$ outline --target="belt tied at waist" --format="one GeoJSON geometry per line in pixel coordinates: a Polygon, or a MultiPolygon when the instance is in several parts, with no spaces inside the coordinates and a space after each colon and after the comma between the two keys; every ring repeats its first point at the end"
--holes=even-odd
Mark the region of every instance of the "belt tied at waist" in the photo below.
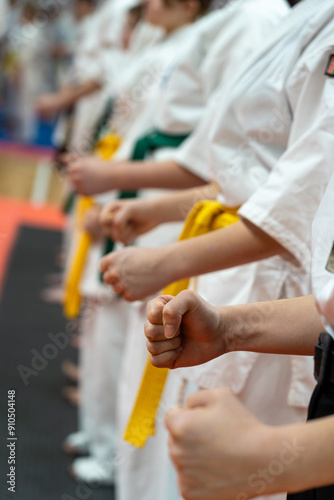
{"type": "MultiPolygon", "coordinates": [[[[157,368],[152,365],[149,356],[148,358],[134,407],[124,434],[124,439],[131,444],[138,447],[143,447],[147,439],[150,435],[154,435],[155,427],[155,420],[158,409],[167,378],[169,370],[165,368],[157,368]]],[[[211,200],[207,201],[202,201],[196,204],[189,213],[179,239],[181,241],[202,235],[215,230],[223,228],[236,222],[240,219],[237,215],[238,208],[228,208],[223,206],[220,202],[211,200]]],[[[183,290],[188,289],[190,279],[184,279],[167,286],[162,293],[175,296],[183,290]]]]}
{"type": "Polygon", "coordinates": [[[150,133],[142,137],[137,141],[132,154],[132,160],[135,161],[144,160],[148,153],[157,149],[168,147],[172,148],[176,148],[180,146],[183,141],[189,136],[189,134],[175,135],[167,134],[157,130],[155,130],[150,133]]]}
{"type": "MultiPolygon", "coordinates": [[[[189,134],[181,135],[172,135],[163,133],[157,130],[155,130],[150,133],[143,136],[137,140],[131,157],[131,161],[140,161],[144,160],[148,153],[151,151],[166,147],[176,148],[187,138],[189,134]]],[[[117,198],[120,199],[129,199],[137,197],[137,191],[121,191],[117,198]]],[[[107,237],[103,255],[106,255],[114,250],[114,241],[107,237]]],[[[101,281],[103,281],[102,273],[100,276],[101,281]]]]}
{"type": "MultiPolygon", "coordinates": [[[[78,242],[65,279],[64,310],[66,317],[70,318],[74,318],[78,316],[81,304],[80,283],[89,249],[91,245],[91,237],[84,231],[79,228],[78,242]]],[[[158,131],[153,132],[140,138],[136,144],[132,156],[132,160],[142,160],[150,150],[154,150],[163,147],[178,147],[188,135],[174,136],[162,133],[158,131]]],[[[107,160],[111,159],[121,144],[121,139],[117,134],[107,133],[95,138],[94,150],[100,158],[107,160]]],[[[77,218],[83,219],[82,212],[93,206],[92,200],[87,198],[82,201],[79,201],[77,207],[77,218]]],[[[114,243],[110,238],[106,238],[103,253],[104,256],[114,250],[114,243]]],[[[118,199],[125,199],[134,198],[138,195],[136,191],[123,191],[118,195],[118,199]]],[[[99,279],[103,281],[101,274],[99,279]]]]}

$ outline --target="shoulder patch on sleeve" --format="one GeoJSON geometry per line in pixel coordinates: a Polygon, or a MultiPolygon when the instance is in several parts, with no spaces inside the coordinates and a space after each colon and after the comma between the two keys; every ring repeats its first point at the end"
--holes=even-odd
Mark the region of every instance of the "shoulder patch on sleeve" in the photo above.
{"type": "Polygon", "coordinates": [[[326,266],[326,270],[332,273],[334,273],[334,242],[332,248],[332,249],[327,262],[326,266]]]}
{"type": "Polygon", "coordinates": [[[327,67],[325,73],[325,75],[329,76],[334,78],[334,54],[330,55],[327,67]]]}

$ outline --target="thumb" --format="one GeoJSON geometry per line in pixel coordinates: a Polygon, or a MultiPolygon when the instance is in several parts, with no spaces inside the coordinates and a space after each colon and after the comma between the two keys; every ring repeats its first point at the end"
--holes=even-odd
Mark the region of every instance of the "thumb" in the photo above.
{"type": "Polygon", "coordinates": [[[190,311],[198,304],[199,300],[199,296],[193,291],[188,290],[181,292],[164,307],[163,314],[163,320],[165,335],[168,339],[173,338],[179,334],[179,330],[181,325],[183,316],[190,311]]]}
{"type": "Polygon", "coordinates": [[[149,322],[155,325],[162,325],[163,321],[163,308],[170,300],[174,300],[172,296],[162,295],[155,298],[148,302],[146,310],[147,318],[149,322]]]}
{"type": "MultiPolygon", "coordinates": [[[[130,207],[128,207],[126,203],[123,203],[119,208],[115,214],[113,222],[115,230],[119,239],[126,240],[131,240],[132,227],[129,223],[131,220],[131,212],[130,207]]],[[[127,243],[128,241],[123,242],[127,243]]]]}
{"type": "Polygon", "coordinates": [[[213,390],[205,389],[207,390],[200,390],[196,392],[189,395],[186,401],[186,407],[190,409],[201,407],[209,406],[210,405],[216,400],[216,396],[213,390]]]}
{"type": "Polygon", "coordinates": [[[189,395],[186,401],[186,407],[189,409],[194,409],[196,408],[214,406],[218,402],[231,401],[231,395],[233,399],[234,397],[229,389],[221,388],[217,388],[213,389],[203,389],[189,395]]]}
{"type": "Polygon", "coordinates": [[[107,271],[112,262],[113,253],[112,253],[105,256],[100,260],[99,267],[100,272],[103,273],[107,271]]]}
{"type": "Polygon", "coordinates": [[[189,411],[179,407],[175,407],[166,412],[164,419],[165,426],[173,438],[176,439],[180,438],[184,435],[184,431],[189,413],[189,411]]]}
{"type": "Polygon", "coordinates": [[[69,163],[68,165],[67,172],[69,175],[70,176],[79,172],[80,172],[80,164],[79,160],[74,160],[74,161],[69,163]]]}
{"type": "Polygon", "coordinates": [[[118,201],[113,201],[103,206],[100,215],[100,222],[102,225],[105,224],[109,224],[114,218],[115,212],[119,209],[120,205],[118,201]]]}

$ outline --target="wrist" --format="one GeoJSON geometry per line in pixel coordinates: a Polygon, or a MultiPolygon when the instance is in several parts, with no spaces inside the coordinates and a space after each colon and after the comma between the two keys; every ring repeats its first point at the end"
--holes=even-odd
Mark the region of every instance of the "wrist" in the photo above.
{"type": "Polygon", "coordinates": [[[166,286],[179,280],[183,278],[181,277],[178,262],[177,248],[175,243],[168,245],[158,248],[159,254],[159,258],[166,280],[166,286]]]}
{"type": "Polygon", "coordinates": [[[266,458],[266,464],[264,464],[267,474],[266,483],[267,481],[267,489],[266,494],[284,492],[294,492],[301,491],[308,488],[306,477],[307,471],[306,463],[301,466],[303,460],[303,456],[307,447],[304,440],[299,435],[300,430],[306,430],[307,425],[304,423],[300,423],[282,426],[265,426],[265,434],[266,438],[262,442],[261,447],[265,450],[266,458]]]}
{"type": "Polygon", "coordinates": [[[293,458],[293,444],[284,439],[284,427],[278,427],[270,426],[259,423],[256,428],[251,433],[249,446],[252,457],[252,461],[254,465],[252,474],[250,474],[247,481],[249,488],[248,493],[254,496],[266,495],[283,492],[287,492],[287,482],[286,477],[290,462],[293,458]]]}
{"type": "Polygon", "coordinates": [[[224,314],[221,310],[225,308],[210,306],[211,310],[210,313],[212,328],[212,342],[213,352],[212,359],[219,357],[229,352],[230,352],[228,340],[226,333],[226,318],[224,314]]]}
{"type": "Polygon", "coordinates": [[[59,94],[57,103],[58,105],[59,110],[61,111],[65,110],[70,107],[72,103],[71,104],[70,94],[68,90],[64,92],[63,92],[60,94],[59,94]]]}
{"type": "Polygon", "coordinates": [[[105,190],[108,191],[121,189],[119,176],[120,170],[118,163],[114,161],[110,160],[107,161],[100,158],[98,158],[99,165],[103,174],[101,177],[102,182],[105,183],[105,190]]]}
{"type": "Polygon", "coordinates": [[[265,322],[266,314],[265,304],[261,303],[252,303],[246,304],[221,307],[220,312],[223,317],[223,324],[224,328],[223,332],[225,337],[227,352],[240,351],[245,351],[264,352],[261,350],[259,351],[259,347],[261,343],[261,338],[264,334],[266,330],[266,326],[265,322]]]}
{"type": "Polygon", "coordinates": [[[239,311],[239,306],[225,306],[217,308],[220,314],[219,328],[220,334],[224,341],[226,352],[232,352],[236,351],[245,350],[243,346],[244,342],[241,331],[241,324],[243,323],[241,311],[239,311]]]}
{"type": "Polygon", "coordinates": [[[155,222],[156,226],[165,222],[166,222],[166,219],[163,212],[160,201],[160,198],[156,197],[157,198],[150,198],[145,200],[147,214],[150,219],[151,220],[155,222]]]}

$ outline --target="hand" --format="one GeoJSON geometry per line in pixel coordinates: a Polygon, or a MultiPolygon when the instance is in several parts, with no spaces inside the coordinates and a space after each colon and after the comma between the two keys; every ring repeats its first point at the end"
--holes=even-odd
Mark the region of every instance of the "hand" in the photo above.
{"type": "Polygon", "coordinates": [[[115,241],[120,241],[125,244],[129,244],[138,236],[147,232],[155,227],[159,224],[154,207],[150,200],[117,200],[111,202],[104,206],[101,212],[100,222],[106,234],[115,241]]]}
{"type": "Polygon", "coordinates": [[[235,396],[225,389],[202,390],[188,397],[186,409],[175,409],[166,414],[165,423],[170,435],[169,442],[170,454],[177,471],[180,491],[184,500],[247,500],[264,493],[271,493],[279,491],[278,478],[270,475],[270,465],[272,457],[272,438],[274,431],[257,420],[255,416],[246,409],[235,396]]]}
{"type": "Polygon", "coordinates": [[[36,112],[41,116],[45,118],[51,118],[62,110],[63,104],[61,98],[58,94],[54,93],[49,93],[51,94],[46,94],[41,96],[36,100],[35,107],[36,112]]]}
{"type": "Polygon", "coordinates": [[[86,211],[84,218],[84,228],[91,236],[93,241],[96,242],[103,240],[103,232],[99,222],[100,211],[100,207],[92,207],[86,211]]]}
{"type": "Polygon", "coordinates": [[[145,334],[148,340],[147,347],[151,355],[151,363],[157,367],[166,367],[171,369],[192,366],[204,363],[227,352],[224,340],[224,329],[223,320],[217,309],[212,306],[191,290],[180,292],[176,297],[166,296],[161,296],[149,302],[147,308],[147,316],[148,320],[145,325],[145,334]]]}
{"type": "Polygon", "coordinates": [[[87,196],[102,193],[108,191],[108,188],[106,184],[110,170],[110,164],[104,160],[102,160],[93,155],[90,155],[85,157],[81,157],[73,161],[68,163],[67,171],[70,182],[72,183],[75,189],[79,194],[87,196]]]}
{"type": "Polygon", "coordinates": [[[164,249],[153,249],[130,247],[119,251],[110,253],[101,260],[100,269],[103,274],[104,282],[112,286],[116,294],[121,295],[125,300],[129,301],[142,300],[151,295],[158,292],[170,282],[168,267],[166,264],[164,256],[164,249]]]}
{"type": "Polygon", "coordinates": [[[71,151],[71,152],[60,153],[58,156],[60,162],[62,162],[66,168],[72,163],[84,157],[83,156],[83,155],[78,152],[71,151]]]}

